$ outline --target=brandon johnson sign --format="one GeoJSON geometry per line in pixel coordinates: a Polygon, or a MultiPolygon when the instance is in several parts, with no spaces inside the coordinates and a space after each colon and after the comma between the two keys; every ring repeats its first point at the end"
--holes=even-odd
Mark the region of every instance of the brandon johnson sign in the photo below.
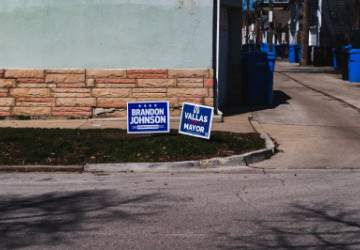
{"type": "Polygon", "coordinates": [[[161,102],[127,102],[127,125],[128,133],[163,133],[169,132],[169,103],[165,101],[161,102]]]}

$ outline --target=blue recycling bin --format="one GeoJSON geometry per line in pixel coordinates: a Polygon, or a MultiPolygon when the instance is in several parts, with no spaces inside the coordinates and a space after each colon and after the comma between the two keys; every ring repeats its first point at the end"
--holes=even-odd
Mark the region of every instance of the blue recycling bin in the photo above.
{"type": "Polygon", "coordinates": [[[348,59],[349,57],[348,64],[348,78],[349,82],[360,82],[360,49],[352,49],[348,51],[348,59]]]}
{"type": "Polygon", "coordinates": [[[333,48],[332,50],[333,60],[333,65],[334,71],[337,71],[338,70],[337,53],[337,48],[333,48]]]}
{"type": "Polygon", "coordinates": [[[276,57],[276,53],[274,52],[268,52],[267,55],[267,57],[271,73],[272,72],[274,72],[275,64],[276,57]]]}
{"type": "Polygon", "coordinates": [[[341,67],[342,71],[342,79],[345,80],[349,80],[349,65],[348,67],[349,61],[349,54],[348,52],[352,49],[352,45],[345,45],[347,46],[343,46],[341,50],[342,56],[341,54],[342,59],[342,63],[341,67]]]}
{"type": "MultiPolygon", "coordinates": [[[[270,50],[270,43],[263,43],[261,44],[260,45],[260,51],[265,52],[269,52],[270,50]]],[[[272,45],[273,51],[274,53],[275,51],[275,46],[274,44],[272,45]]]]}
{"type": "Polygon", "coordinates": [[[290,44],[289,47],[289,57],[288,59],[289,63],[296,63],[296,48],[297,44],[290,44]]]}
{"type": "Polygon", "coordinates": [[[299,44],[295,47],[296,53],[296,61],[297,63],[301,63],[302,49],[302,45],[299,45],[299,44]]]}
{"type": "Polygon", "coordinates": [[[268,52],[269,50],[269,43],[263,43],[261,44],[260,45],[260,51],[264,52],[268,52]]]}
{"type": "Polygon", "coordinates": [[[257,52],[250,52],[245,54],[243,58],[244,86],[245,98],[250,106],[267,106],[272,105],[273,95],[273,73],[275,62],[276,57],[275,53],[257,52]]]}
{"type": "Polygon", "coordinates": [[[267,86],[267,90],[266,103],[268,106],[272,105],[273,99],[273,73],[275,69],[276,56],[276,52],[269,52],[267,56],[269,67],[268,79],[267,86]]]}

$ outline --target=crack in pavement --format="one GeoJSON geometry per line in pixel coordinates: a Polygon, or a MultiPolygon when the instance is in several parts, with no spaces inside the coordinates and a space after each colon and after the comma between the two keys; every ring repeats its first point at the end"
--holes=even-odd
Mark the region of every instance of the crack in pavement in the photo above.
{"type": "Polygon", "coordinates": [[[247,205],[252,208],[256,210],[256,211],[260,211],[260,209],[253,205],[249,202],[245,200],[240,196],[240,192],[239,192],[237,193],[236,194],[236,195],[239,200],[247,205]]]}

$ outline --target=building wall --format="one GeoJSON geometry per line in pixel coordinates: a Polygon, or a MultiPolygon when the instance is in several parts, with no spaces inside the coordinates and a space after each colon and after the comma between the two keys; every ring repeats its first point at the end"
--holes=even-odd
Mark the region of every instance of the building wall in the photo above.
{"type": "Polygon", "coordinates": [[[78,70],[74,69],[22,70],[0,70],[0,116],[28,116],[37,118],[52,117],[89,117],[96,116],[104,112],[108,116],[126,116],[126,103],[136,101],[153,101],[158,100],[169,101],[173,115],[179,115],[179,108],[183,102],[188,102],[213,106],[213,70],[179,69],[131,70],[78,70]]]}
{"type": "Polygon", "coordinates": [[[128,69],[161,68],[210,68],[212,64],[212,33],[213,11],[212,0],[62,0],[1,0],[0,9],[0,68],[124,68],[128,69]]]}
{"type": "Polygon", "coordinates": [[[201,104],[213,105],[212,69],[213,23],[213,0],[207,0],[31,0],[1,0],[0,15],[0,116],[14,116],[23,115],[35,117],[68,116],[94,116],[101,108],[114,109],[122,109],[126,107],[126,101],[147,100],[169,100],[171,107],[177,109],[185,100],[201,104]]]}
{"type": "Polygon", "coordinates": [[[321,1],[322,4],[321,9],[321,36],[320,45],[323,47],[333,48],[334,47],[341,47],[345,45],[351,44],[351,36],[354,14],[354,0],[328,0],[326,1],[321,1]]]}

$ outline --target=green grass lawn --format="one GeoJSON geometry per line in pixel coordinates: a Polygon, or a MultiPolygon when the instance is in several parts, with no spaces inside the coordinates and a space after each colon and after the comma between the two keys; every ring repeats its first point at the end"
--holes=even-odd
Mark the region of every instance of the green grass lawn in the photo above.
{"type": "Polygon", "coordinates": [[[45,165],[62,165],[96,163],[146,162],[159,162],[172,161],[195,160],[239,154],[259,149],[264,148],[265,144],[264,140],[260,138],[258,134],[239,134],[220,132],[212,132],[211,139],[207,140],[178,134],[176,130],[172,130],[169,134],[160,134],[128,135],[125,130],[113,129],[74,130],[62,129],[41,129],[25,128],[21,129],[11,128],[0,128],[0,165],[20,165],[24,164],[45,165]]]}

